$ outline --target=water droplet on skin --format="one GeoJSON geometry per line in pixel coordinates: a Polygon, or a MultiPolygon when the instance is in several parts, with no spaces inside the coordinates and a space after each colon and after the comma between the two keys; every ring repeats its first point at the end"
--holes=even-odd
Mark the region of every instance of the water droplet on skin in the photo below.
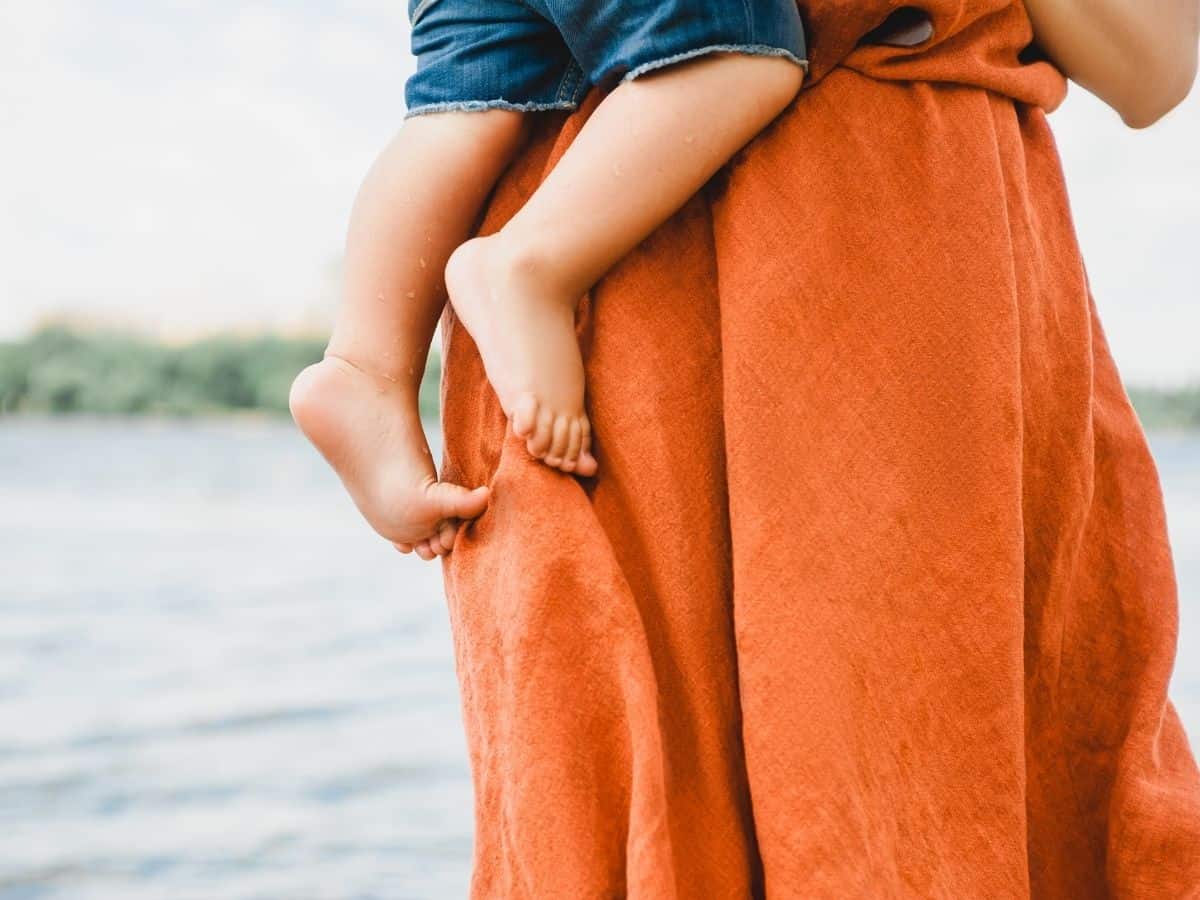
{"type": "Polygon", "coordinates": [[[694,142],[694,135],[688,135],[684,138],[684,142],[690,144],[694,142]]]}
{"type": "Polygon", "coordinates": [[[415,298],[416,294],[415,291],[408,291],[406,295],[409,298],[415,298]]]}
{"type": "Polygon", "coordinates": [[[426,268],[426,262],[425,258],[420,258],[419,260],[419,264],[421,268],[426,268]]]}
{"type": "Polygon", "coordinates": [[[619,178],[622,174],[622,170],[619,164],[614,164],[612,168],[613,174],[619,178]]]}
{"type": "Polygon", "coordinates": [[[376,298],[377,302],[384,302],[384,296],[382,293],[378,293],[376,298]]]}

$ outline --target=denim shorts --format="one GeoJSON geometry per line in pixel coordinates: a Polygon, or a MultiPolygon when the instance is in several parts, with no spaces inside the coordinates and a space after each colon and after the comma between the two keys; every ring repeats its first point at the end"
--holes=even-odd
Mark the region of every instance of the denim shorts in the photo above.
{"type": "Polygon", "coordinates": [[[521,111],[574,109],[592,85],[609,86],[670,64],[711,53],[728,52],[784,57],[807,69],[805,35],[795,0],[501,0],[408,0],[417,70],[405,84],[407,116],[454,110],[507,109],[521,111]]]}

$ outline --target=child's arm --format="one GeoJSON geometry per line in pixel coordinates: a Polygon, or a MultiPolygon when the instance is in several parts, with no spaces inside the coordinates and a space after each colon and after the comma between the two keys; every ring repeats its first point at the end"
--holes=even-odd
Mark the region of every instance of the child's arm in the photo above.
{"type": "Polygon", "coordinates": [[[1025,0],[1038,42],[1067,76],[1111,106],[1131,128],[1142,128],[1154,123],[1182,101],[1191,89],[1197,70],[1197,47],[1200,30],[1200,0],[1025,0]]]}

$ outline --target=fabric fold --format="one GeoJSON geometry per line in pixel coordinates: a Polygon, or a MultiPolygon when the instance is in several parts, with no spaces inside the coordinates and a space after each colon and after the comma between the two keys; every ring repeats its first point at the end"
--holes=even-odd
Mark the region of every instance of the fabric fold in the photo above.
{"type": "MultiPolygon", "coordinates": [[[[1157,471],[1096,317],[1047,113],[1061,101],[1066,83],[1048,63],[1027,61],[1031,30],[1020,2],[924,0],[934,36],[907,48],[860,42],[901,4],[818,0],[800,5],[811,35],[812,80],[789,110],[589,294],[578,320],[601,472],[579,481],[533,463],[510,434],[469,337],[448,312],[443,323],[445,477],[493,487],[494,505],[460,536],[444,567],[476,794],[475,898],[1125,898],[1175,900],[1200,892],[1200,772],[1167,690],[1176,650],[1178,604],[1157,471]]],[[[496,192],[482,230],[495,230],[538,185],[601,99],[595,92],[575,115],[550,117],[496,192]]]]}

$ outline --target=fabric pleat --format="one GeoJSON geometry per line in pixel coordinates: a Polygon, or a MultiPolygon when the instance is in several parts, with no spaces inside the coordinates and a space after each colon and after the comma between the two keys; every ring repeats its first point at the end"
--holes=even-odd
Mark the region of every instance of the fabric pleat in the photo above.
{"type": "MultiPolygon", "coordinates": [[[[1030,50],[1031,27],[1019,1],[922,0],[933,37],[912,47],[868,42],[903,4],[878,0],[803,2],[813,76],[790,109],[588,294],[578,319],[601,472],[593,479],[573,479],[534,462],[510,433],[470,338],[449,312],[443,322],[445,478],[493,487],[492,507],[460,535],[444,569],[477,806],[473,898],[840,898],[1180,898],[1200,896],[1200,772],[1167,691],[1176,653],[1178,602],[1158,474],[1095,314],[1047,114],[1064,98],[1063,76],[1030,50]]],[[[481,230],[496,231],[540,183],[602,98],[595,93],[576,114],[546,116],[537,137],[499,185],[481,230]]]]}

